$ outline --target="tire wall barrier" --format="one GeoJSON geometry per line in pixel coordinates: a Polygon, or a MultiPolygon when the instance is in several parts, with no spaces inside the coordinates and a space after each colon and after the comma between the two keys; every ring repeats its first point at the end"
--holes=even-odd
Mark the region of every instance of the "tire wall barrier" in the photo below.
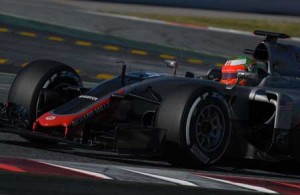
{"type": "Polygon", "coordinates": [[[228,11],[247,12],[259,13],[276,14],[291,15],[295,15],[300,16],[300,0],[252,0],[248,1],[242,0],[96,0],[98,1],[102,1],[124,3],[128,3],[143,4],[154,5],[169,6],[182,7],[199,8],[203,9],[222,10],[228,11]]]}

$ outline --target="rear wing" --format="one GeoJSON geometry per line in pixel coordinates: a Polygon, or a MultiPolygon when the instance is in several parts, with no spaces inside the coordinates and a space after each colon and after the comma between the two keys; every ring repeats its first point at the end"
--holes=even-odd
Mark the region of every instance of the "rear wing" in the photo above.
{"type": "Polygon", "coordinates": [[[256,30],[255,29],[254,34],[260,36],[264,36],[266,37],[264,41],[263,39],[263,42],[276,43],[277,41],[277,39],[283,39],[290,38],[290,36],[283,33],[270,32],[266,31],[256,30]]]}

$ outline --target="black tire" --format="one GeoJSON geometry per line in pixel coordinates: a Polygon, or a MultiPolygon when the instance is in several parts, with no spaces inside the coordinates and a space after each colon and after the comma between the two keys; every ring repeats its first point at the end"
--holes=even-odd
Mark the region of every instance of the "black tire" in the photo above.
{"type": "Polygon", "coordinates": [[[176,92],[165,97],[157,112],[156,116],[155,127],[167,130],[165,141],[167,150],[166,156],[174,163],[182,165],[210,165],[219,161],[223,156],[226,151],[231,135],[231,119],[229,109],[225,100],[220,94],[211,89],[186,88],[176,91],[176,92]]]}
{"type": "MultiPolygon", "coordinates": [[[[24,121],[23,125],[27,130],[32,130],[32,126],[37,117],[44,113],[38,112],[38,110],[43,110],[38,108],[38,102],[42,90],[51,90],[55,92],[62,97],[67,96],[61,89],[66,86],[71,86],[82,87],[82,82],[80,77],[75,70],[68,66],[62,63],[54,61],[48,60],[39,60],[30,63],[19,73],[13,82],[10,89],[8,97],[8,102],[16,105],[16,110],[22,111],[21,116],[22,120],[24,121]]],[[[38,140],[31,138],[33,137],[22,136],[30,141],[42,143],[40,142],[44,140],[38,140]]],[[[59,98],[58,98],[56,107],[65,102],[59,98]]],[[[47,111],[54,108],[48,108],[42,112],[47,111]]]]}

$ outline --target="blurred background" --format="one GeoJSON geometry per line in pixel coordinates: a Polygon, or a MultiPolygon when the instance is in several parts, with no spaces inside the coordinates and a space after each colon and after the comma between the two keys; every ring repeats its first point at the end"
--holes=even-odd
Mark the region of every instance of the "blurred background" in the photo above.
{"type": "Polygon", "coordinates": [[[283,0],[263,1],[255,0],[249,1],[227,0],[191,0],[187,1],[179,0],[118,0],[112,1],[102,0],[0,0],[1,5],[0,10],[0,61],[3,72],[11,72],[15,73],[31,61],[39,59],[50,59],[60,61],[73,66],[81,75],[85,79],[93,81],[108,79],[119,74],[121,68],[117,61],[124,61],[134,70],[148,70],[162,72],[171,72],[165,68],[164,60],[171,59],[180,61],[179,75],[183,75],[187,71],[193,72],[197,75],[203,74],[212,67],[221,67],[227,59],[233,56],[242,54],[245,48],[253,49],[262,39],[262,37],[255,37],[252,33],[255,29],[286,33],[293,37],[285,42],[300,46],[299,38],[300,34],[300,2],[296,0],[282,1],[283,0]]]}

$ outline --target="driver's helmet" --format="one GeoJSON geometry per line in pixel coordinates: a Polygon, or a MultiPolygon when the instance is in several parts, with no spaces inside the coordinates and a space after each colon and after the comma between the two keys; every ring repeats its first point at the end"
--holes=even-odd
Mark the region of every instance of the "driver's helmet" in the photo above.
{"type": "MultiPolygon", "coordinates": [[[[257,72],[256,61],[248,57],[242,56],[237,56],[227,60],[227,61],[222,68],[222,77],[220,82],[225,84],[228,85],[234,85],[237,80],[237,72],[240,71],[244,71],[257,72]]],[[[247,81],[244,79],[238,82],[239,85],[246,85],[247,81]]]]}

